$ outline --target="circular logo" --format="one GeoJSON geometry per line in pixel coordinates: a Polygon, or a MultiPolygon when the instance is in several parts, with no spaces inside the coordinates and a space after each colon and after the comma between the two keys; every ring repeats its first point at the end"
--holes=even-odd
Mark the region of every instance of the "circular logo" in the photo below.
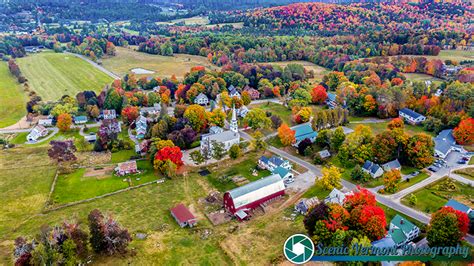
{"type": "Polygon", "coordinates": [[[301,234],[295,234],[288,238],[285,243],[283,249],[285,257],[292,263],[297,264],[302,264],[307,262],[313,257],[314,251],[314,245],[311,239],[305,235],[301,234]]]}

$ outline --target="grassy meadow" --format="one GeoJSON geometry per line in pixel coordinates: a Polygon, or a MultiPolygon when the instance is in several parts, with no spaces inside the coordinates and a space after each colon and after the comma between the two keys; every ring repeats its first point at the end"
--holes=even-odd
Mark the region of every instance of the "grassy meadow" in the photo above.
{"type": "Polygon", "coordinates": [[[112,78],[94,67],[85,61],[72,55],[60,53],[55,53],[51,51],[45,51],[37,54],[31,54],[23,58],[17,60],[21,70],[24,75],[28,80],[31,90],[35,91],[45,100],[50,100],[54,101],[65,95],[75,96],[79,91],[90,90],[98,92],[107,84],[111,82],[112,78]]]}
{"type": "Polygon", "coordinates": [[[330,72],[330,70],[323,67],[307,61],[303,61],[299,60],[299,61],[294,60],[296,61],[291,61],[273,62],[267,63],[269,64],[277,66],[284,67],[288,65],[289,64],[301,64],[305,69],[309,71],[312,70],[314,71],[314,78],[309,80],[312,81],[316,81],[320,82],[324,76],[330,72]]]}
{"type": "Polygon", "coordinates": [[[132,73],[131,70],[135,68],[141,68],[155,72],[150,76],[165,77],[170,77],[174,74],[178,79],[182,79],[187,72],[189,72],[192,67],[198,66],[202,66],[212,70],[218,70],[219,68],[208,62],[207,58],[194,55],[180,54],[176,54],[172,56],[165,56],[148,54],[135,51],[136,47],[132,46],[128,48],[118,47],[117,48],[116,56],[105,58],[102,61],[102,66],[120,76],[122,76],[128,73],[132,73]]]}
{"type": "Polygon", "coordinates": [[[6,127],[16,123],[24,116],[26,115],[26,110],[25,106],[27,97],[23,91],[22,86],[18,83],[14,77],[9,71],[7,63],[1,61],[0,66],[0,128],[6,127]]]}

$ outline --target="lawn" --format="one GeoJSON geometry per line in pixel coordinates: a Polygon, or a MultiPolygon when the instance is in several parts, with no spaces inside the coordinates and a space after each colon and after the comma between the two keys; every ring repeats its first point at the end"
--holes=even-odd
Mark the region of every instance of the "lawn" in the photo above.
{"type": "Polygon", "coordinates": [[[170,77],[174,75],[179,79],[183,79],[185,74],[190,71],[191,68],[197,66],[204,66],[208,69],[215,70],[221,69],[219,67],[215,66],[208,62],[207,58],[201,56],[182,54],[176,54],[172,56],[168,56],[154,55],[135,51],[136,47],[131,46],[130,48],[117,47],[116,56],[105,58],[102,60],[102,64],[105,68],[118,75],[122,76],[128,73],[132,73],[131,70],[135,68],[141,68],[155,72],[150,76],[165,77],[170,77]]]}
{"type": "Polygon", "coordinates": [[[397,214],[403,217],[411,222],[417,226],[423,231],[426,226],[426,225],[401,213],[397,211],[382,204],[378,203],[377,202],[377,206],[381,207],[384,210],[386,218],[387,225],[389,225],[390,222],[397,214]]]}
{"type": "Polygon", "coordinates": [[[417,183],[422,181],[430,176],[431,175],[426,172],[421,172],[421,173],[414,177],[410,178],[408,182],[406,181],[399,182],[398,191],[400,191],[409,187],[417,183]]]}
{"type": "Polygon", "coordinates": [[[422,82],[429,80],[433,82],[442,82],[443,80],[439,78],[431,76],[431,75],[420,73],[403,73],[403,74],[407,79],[408,80],[415,82],[415,81],[417,82],[424,81],[422,82]]]}
{"type": "Polygon", "coordinates": [[[133,150],[123,150],[116,152],[112,153],[111,159],[111,163],[115,163],[124,162],[130,160],[131,156],[135,156],[137,155],[135,151],[133,150]]]}
{"type": "Polygon", "coordinates": [[[0,129],[14,124],[19,121],[22,117],[26,115],[26,111],[25,104],[27,99],[26,94],[22,91],[22,87],[11,74],[8,68],[7,63],[1,61],[0,66],[0,129]]]}
{"type": "Polygon", "coordinates": [[[158,178],[149,161],[138,161],[137,165],[141,173],[120,177],[116,176],[112,173],[108,173],[98,176],[85,176],[87,169],[81,168],[70,174],[63,175],[59,175],[53,195],[53,202],[59,204],[71,202],[94,197],[112,192],[129,187],[128,181],[122,181],[130,177],[131,187],[155,180],[158,178]]]}
{"type": "Polygon", "coordinates": [[[46,51],[37,54],[29,55],[23,58],[18,58],[18,63],[22,72],[28,80],[31,90],[35,91],[46,101],[52,100],[53,101],[57,100],[64,95],[69,95],[73,97],[80,91],[89,90],[99,92],[104,86],[112,81],[112,78],[94,67],[87,62],[73,55],[60,53],[55,53],[50,51],[46,51]]]}
{"type": "Polygon", "coordinates": [[[251,105],[251,109],[256,108],[260,108],[266,112],[268,111],[273,113],[271,114],[278,115],[282,120],[282,121],[290,126],[292,125],[291,118],[292,114],[290,110],[286,107],[280,104],[271,102],[265,102],[267,103],[263,103],[255,104],[251,105]]]}
{"type": "Polygon", "coordinates": [[[303,194],[302,198],[307,198],[316,197],[320,200],[322,200],[328,196],[331,191],[330,190],[326,190],[319,182],[317,182],[312,186],[303,194]]]}
{"type": "MultiPolygon", "coordinates": [[[[240,176],[244,177],[250,181],[250,182],[255,181],[264,177],[271,175],[271,172],[267,170],[257,170],[258,176],[253,176],[252,174],[258,163],[258,160],[261,154],[252,153],[248,153],[239,158],[237,163],[231,160],[227,160],[214,165],[208,168],[211,173],[205,177],[216,189],[222,192],[235,188],[239,186],[230,179],[235,176],[240,176]]],[[[199,178],[197,174],[195,176],[199,178]]]]}
{"type": "MultiPolygon", "coordinates": [[[[454,171],[454,173],[458,174],[468,179],[474,180],[474,167],[470,167],[470,168],[459,169],[459,170],[454,171]]],[[[472,161],[472,158],[471,159],[472,161]]]]}
{"type": "MultiPolygon", "coordinates": [[[[346,125],[348,128],[355,129],[358,125],[362,125],[370,127],[373,133],[376,134],[380,133],[386,130],[387,130],[388,120],[387,122],[371,123],[350,123],[346,125]]],[[[423,133],[427,134],[431,136],[435,136],[434,132],[429,132],[424,130],[422,126],[417,126],[413,125],[405,124],[405,132],[410,135],[414,135],[419,133],[423,133]]]]}
{"type": "Polygon", "coordinates": [[[474,195],[474,187],[469,186],[453,180],[452,183],[455,185],[456,189],[447,189],[446,182],[451,179],[444,178],[419,190],[413,193],[417,197],[417,202],[414,206],[410,205],[409,200],[411,194],[406,196],[407,197],[402,198],[401,202],[406,205],[427,213],[433,213],[446,204],[448,200],[452,198],[469,206],[474,207],[470,202],[470,198],[474,195]]]}

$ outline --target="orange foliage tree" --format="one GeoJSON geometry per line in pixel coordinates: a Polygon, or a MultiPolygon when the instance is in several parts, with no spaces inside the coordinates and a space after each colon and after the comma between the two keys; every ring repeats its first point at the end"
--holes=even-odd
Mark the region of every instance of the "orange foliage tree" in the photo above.
{"type": "Polygon", "coordinates": [[[67,113],[62,113],[64,114],[60,114],[57,119],[57,123],[56,125],[59,129],[60,131],[64,132],[69,130],[72,124],[72,119],[71,115],[67,113]]]}
{"type": "Polygon", "coordinates": [[[283,123],[278,129],[278,136],[281,142],[284,146],[288,146],[292,144],[296,141],[295,136],[295,130],[293,130],[285,123],[283,123]]]}
{"type": "Polygon", "coordinates": [[[457,127],[453,130],[453,134],[457,142],[462,145],[466,145],[473,144],[474,142],[474,118],[468,118],[463,120],[462,120],[457,127]]]}

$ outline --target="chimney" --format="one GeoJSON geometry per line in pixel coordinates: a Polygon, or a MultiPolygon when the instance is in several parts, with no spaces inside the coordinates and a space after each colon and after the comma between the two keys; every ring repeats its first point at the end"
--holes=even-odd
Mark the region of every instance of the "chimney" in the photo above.
{"type": "Polygon", "coordinates": [[[400,221],[400,224],[404,224],[404,220],[402,218],[400,221]]]}

